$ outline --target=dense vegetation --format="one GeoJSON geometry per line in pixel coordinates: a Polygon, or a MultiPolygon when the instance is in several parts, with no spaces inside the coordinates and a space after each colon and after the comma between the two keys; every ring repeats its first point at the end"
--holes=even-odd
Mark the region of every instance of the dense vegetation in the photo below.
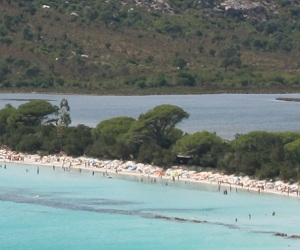
{"type": "Polygon", "coordinates": [[[261,179],[280,179],[293,182],[300,180],[300,133],[290,132],[271,133],[258,131],[243,135],[236,135],[235,139],[231,141],[224,140],[213,133],[204,131],[191,134],[185,134],[175,126],[190,115],[179,107],[171,105],[160,105],[140,116],[136,119],[129,117],[118,117],[100,122],[94,129],[83,125],[71,126],[70,109],[67,100],[63,99],[59,107],[54,106],[46,101],[34,100],[19,106],[18,108],[8,105],[0,111],[0,144],[13,150],[26,153],[51,154],[65,153],[72,156],[80,156],[85,155],[102,159],[121,159],[153,164],[164,167],[181,164],[184,159],[177,156],[179,155],[188,156],[189,160],[184,165],[196,170],[207,168],[224,172],[230,174],[234,173],[247,175],[261,179]]]}
{"type": "Polygon", "coordinates": [[[105,1],[87,0],[83,1],[75,0],[66,1],[50,0],[26,0],[22,1],[0,0],[0,91],[36,91],[69,92],[107,94],[199,93],[212,92],[266,92],[299,91],[300,79],[299,67],[300,61],[300,8],[298,0],[280,0],[266,1],[263,6],[247,10],[222,7],[223,0],[170,0],[165,2],[169,3],[170,8],[147,9],[147,5],[136,6],[136,2],[156,2],[151,0],[145,1],[125,1],[111,0],[105,1]]]}

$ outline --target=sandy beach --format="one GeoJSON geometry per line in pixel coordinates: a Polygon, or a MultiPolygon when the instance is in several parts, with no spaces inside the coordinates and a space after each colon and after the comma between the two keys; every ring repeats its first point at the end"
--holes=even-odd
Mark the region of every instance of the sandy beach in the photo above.
{"type": "Polygon", "coordinates": [[[61,168],[65,171],[90,171],[93,175],[99,171],[104,176],[108,178],[112,178],[117,175],[132,175],[142,178],[140,179],[147,178],[155,181],[159,179],[166,181],[166,186],[170,182],[185,182],[200,183],[210,185],[215,185],[217,190],[225,194],[229,191],[235,190],[236,192],[241,189],[259,194],[264,193],[270,193],[278,195],[290,196],[296,198],[300,197],[300,187],[299,183],[285,183],[281,181],[263,180],[255,180],[245,176],[226,175],[218,172],[199,172],[186,170],[183,166],[174,166],[166,170],[165,170],[160,167],[147,164],[137,163],[133,161],[109,160],[101,160],[84,156],[75,158],[65,155],[52,155],[44,156],[23,154],[4,149],[0,149],[0,161],[1,167],[6,167],[7,164],[14,163],[33,165],[44,167],[61,168]]]}

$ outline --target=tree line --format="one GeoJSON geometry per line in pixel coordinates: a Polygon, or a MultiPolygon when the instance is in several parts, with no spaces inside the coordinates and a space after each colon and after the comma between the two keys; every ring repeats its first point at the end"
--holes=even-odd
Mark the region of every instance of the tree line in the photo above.
{"type": "Polygon", "coordinates": [[[195,170],[205,169],[216,170],[229,174],[246,175],[260,179],[279,179],[291,182],[300,181],[299,171],[300,163],[300,132],[276,132],[254,131],[247,134],[236,135],[234,140],[228,141],[211,132],[203,131],[190,134],[185,133],[175,126],[184,119],[189,119],[189,114],[181,108],[173,105],[166,104],[155,107],[135,119],[127,116],[122,116],[101,121],[94,129],[83,124],[71,126],[70,108],[67,100],[63,99],[58,107],[44,100],[32,100],[16,108],[9,104],[0,110],[0,144],[12,150],[25,153],[37,153],[41,155],[64,153],[68,155],[76,157],[84,155],[101,159],[112,159],[133,160],[139,162],[157,165],[165,168],[181,164],[195,170]]]}

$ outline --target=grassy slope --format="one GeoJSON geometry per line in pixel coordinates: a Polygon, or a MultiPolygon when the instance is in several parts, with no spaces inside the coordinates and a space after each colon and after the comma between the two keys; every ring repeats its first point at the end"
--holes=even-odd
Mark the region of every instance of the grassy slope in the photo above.
{"type": "MultiPolygon", "coordinates": [[[[38,66],[41,71],[37,78],[48,76],[54,79],[54,85],[49,87],[46,82],[41,89],[41,84],[31,85],[15,89],[15,82],[22,80],[30,82],[37,82],[36,77],[28,79],[24,76],[28,67],[18,67],[14,64],[9,64],[12,72],[4,81],[9,81],[12,87],[8,88],[2,88],[2,91],[30,91],[35,90],[61,92],[81,92],[104,94],[135,94],[184,93],[229,92],[266,92],[299,91],[298,83],[299,77],[298,69],[299,57],[298,52],[287,52],[283,50],[269,51],[251,46],[251,50],[240,44],[249,36],[255,39],[269,40],[268,37],[256,31],[249,21],[237,21],[232,18],[212,12],[207,12],[200,10],[187,10],[180,14],[153,16],[140,10],[144,20],[148,20],[148,26],[135,24],[128,27],[121,25],[106,25],[99,19],[92,21],[80,16],[76,18],[69,13],[61,13],[54,8],[48,9],[37,8],[35,15],[31,15],[18,7],[16,3],[10,6],[4,2],[1,6],[0,15],[24,15],[23,21],[14,28],[17,32],[9,32],[8,36],[14,41],[8,46],[0,42],[0,49],[2,65],[8,65],[4,58],[11,57],[18,59],[24,59],[31,62],[29,67],[38,66]],[[220,66],[220,59],[219,54],[223,47],[237,42],[241,49],[242,69],[231,69],[226,72],[220,66]],[[176,76],[178,69],[172,65],[176,57],[183,59],[189,63],[184,71],[196,77],[196,87],[176,86],[176,76]],[[169,87],[149,87],[160,73],[164,74],[169,87]],[[184,30],[179,33],[168,33],[163,30],[167,22],[180,25],[184,30]],[[142,78],[147,87],[141,87],[135,82],[131,84],[124,84],[125,80],[142,78]],[[29,27],[34,39],[24,41],[23,34],[24,27],[29,27]],[[284,79],[278,82],[271,80],[275,75],[284,79]],[[42,39],[36,39],[40,26],[42,39]],[[201,30],[203,36],[194,35],[196,30],[201,30]],[[56,79],[63,79],[65,84],[58,84],[56,79]],[[210,54],[211,50],[217,51],[215,57],[210,54]],[[294,84],[286,84],[291,77],[294,84]],[[202,52],[198,51],[200,46],[204,48],[202,52]],[[84,59],[81,54],[89,55],[84,59]]],[[[299,34],[294,35],[298,38],[299,34]]]]}

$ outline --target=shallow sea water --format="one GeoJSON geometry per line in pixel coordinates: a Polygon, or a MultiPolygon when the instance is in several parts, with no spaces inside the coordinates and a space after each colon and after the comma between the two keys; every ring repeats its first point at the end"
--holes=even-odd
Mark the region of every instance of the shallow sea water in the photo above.
{"type": "Polygon", "coordinates": [[[274,236],[276,232],[296,235],[300,235],[300,198],[255,193],[234,189],[226,195],[217,191],[216,186],[158,180],[154,183],[151,179],[132,176],[114,175],[112,179],[104,178],[101,173],[96,172],[94,176],[90,171],[79,171],[64,172],[59,166],[54,170],[50,167],[40,167],[40,171],[37,175],[37,166],[23,165],[8,163],[5,170],[3,162],[0,171],[0,249],[20,249],[24,250],[51,249],[77,250],[88,249],[173,249],[288,249],[300,249],[300,239],[291,239],[274,236]],[[193,219],[205,221],[207,223],[194,223],[193,219]],[[190,221],[184,222],[173,218],[188,219],[190,221]],[[273,211],[277,213],[272,217],[273,211]],[[29,170],[26,174],[25,169],[29,170]]]}

